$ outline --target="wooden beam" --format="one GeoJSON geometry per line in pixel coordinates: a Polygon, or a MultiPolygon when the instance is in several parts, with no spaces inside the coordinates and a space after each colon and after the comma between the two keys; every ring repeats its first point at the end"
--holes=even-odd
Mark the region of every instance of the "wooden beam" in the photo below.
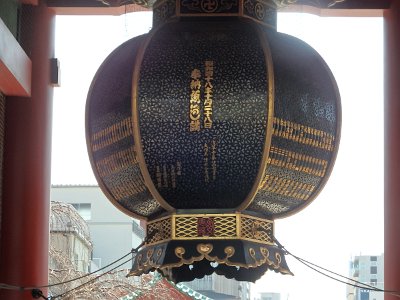
{"type": "Polygon", "coordinates": [[[280,12],[295,13],[307,13],[316,15],[322,17],[382,17],[384,9],[342,9],[322,8],[306,5],[301,5],[295,4],[297,5],[291,5],[285,8],[279,10],[280,12]]]}
{"type": "Polygon", "coordinates": [[[133,4],[129,5],[116,7],[105,7],[107,6],[99,7],[70,7],[66,6],[62,7],[61,6],[57,7],[52,7],[57,15],[113,15],[117,16],[122,15],[127,13],[143,11],[148,11],[152,10],[138,5],[133,4]]]}
{"type": "Polygon", "coordinates": [[[325,9],[334,9],[332,10],[341,9],[389,9],[391,2],[391,0],[321,0],[317,1],[309,0],[297,0],[295,4],[298,5],[304,5],[311,6],[316,8],[325,9]]]}
{"type": "MultiPolygon", "coordinates": [[[[384,114],[385,130],[385,177],[384,182],[385,186],[384,235],[384,241],[385,245],[384,252],[384,285],[386,290],[400,291],[400,220],[399,216],[400,206],[400,113],[400,48],[400,1],[393,0],[392,7],[384,12],[384,79],[385,99],[384,114]]],[[[396,300],[398,298],[388,293],[385,293],[385,300],[396,300]]]]}
{"type": "MultiPolygon", "coordinates": [[[[31,22],[21,23],[20,38],[31,55],[32,61],[32,92],[30,98],[22,97],[6,97],[5,134],[4,146],[2,212],[2,222],[0,248],[0,282],[20,287],[33,286],[47,286],[48,280],[49,221],[51,145],[51,125],[53,89],[49,82],[50,60],[54,53],[54,41],[55,15],[41,0],[38,6],[29,7],[25,4],[21,10],[21,18],[28,17],[31,22]]],[[[28,289],[0,289],[0,299],[27,300],[33,300],[32,291],[28,289]]],[[[47,296],[47,288],[43,287],[42,292],[47,296]]]]}
{"type": "MultiPolygon", "coordinates": [[[[294,5],[304,5],[321,9],[388,9],[390,6],[391,0],[321,0],[317,1],[313,0],[297,0],[294,5]]],[[[152,3],[156,0],[47,0],[47,5],[50,7],[97,7],[118,7],[127,5],[129,3],[138,3],[141,5],[146,6],[146,3],[152,3]]],[[[37,2],[37,0],[22,0],[29,2],[37,2]]]]}
{"type": "MultiPolygon", "coordinates": [[[[391,0],[321,0],[317,1],[313,0],[297,0],[297,2],[282,9],[279,11],[286,12],[304,12],[322,16],[330,16],[375,17],[381,17],[384,9],[389,9],[391,0]]],[[[157,0],[67,0],[47,0],[47,5],[55,10],[56,14],[67,15],[121,15],[127,12],[146,11],[152,9],[148,7],[157,0]],[[143,3],[143,5],[133,4],[126,4],[130,2],[143,3]]],[[[26,1],[38,1],[36,0],[23,0],[26,1]]]]}
{"type": "Polygon", "coordinates": [[[39,0],[21,0],[19,1],[23,4],[33,5],[37,6],[39,4],[39,0]]]}
{"type": "Polygon", "coordinates": [[[14,37],[2,20],[0,18],[0,91],[7,96],[30,96],[31,92],[31,75],[32,65],[31,61],[14,37]]]}

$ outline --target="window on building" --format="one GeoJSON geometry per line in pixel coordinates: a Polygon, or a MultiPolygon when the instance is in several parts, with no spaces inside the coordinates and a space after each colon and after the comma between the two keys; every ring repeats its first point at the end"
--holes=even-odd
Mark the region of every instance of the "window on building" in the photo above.
{"type": "Polygon", "coordinates": [[[358,258],[356,258],[353,263],[353,267],[354,269],[358,269],[359,267],[359,262],[358,258]]]}
{"type": "Polygon", "coordinates": [[[374,261],[376,262],[377,260],[377,256],[371,256],[370,259],[371,262],[374,261]]]}
{"type": "Polygon", "coordinates": [[[370,281],[370,285],[375,286],[377,285],[377,279],[371,279],[370,281]]]}
{"type": "Polygon", "coordinates": [[[77,211],[81,217],[85,220],[91,220],[91,204],[89,203],[71,203],[71,204],[77,211]]]}
{"type": "Polygon", "coordinates": [[[370,274],[377,274],[377,266],[371,266],[370,269],[370,274]]]}

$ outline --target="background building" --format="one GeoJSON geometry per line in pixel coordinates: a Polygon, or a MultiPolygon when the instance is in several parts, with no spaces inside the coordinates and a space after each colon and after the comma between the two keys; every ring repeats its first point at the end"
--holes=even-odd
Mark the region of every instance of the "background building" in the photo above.
{"type": "Polygon", "coordinates": [[[250,286],[248,282],[240,282],[232,279],[228,279],[223,276],[218,275],[214,273],[200,279],[196,279],[191,282],[184,282],[185,285],[197,291],[206,296],[215,300],[234,300],[232,299],[250,300],[250,286]]]}
{"type": "Polygon", "coordinates": [[[73,266],[72,267],[77,271],[85,273],[89,271],[91,255],[92,253],[92,244],[88,225],[84,220],[70,204],[58,202],[51,202],[50,227],[50,247],[49,268],[52,270],[61,269],[65,268],[65,261],[72,262],[73,266]]]}
{"type": "Polygon", "coordinates": [[[281,295],[278,293],[260,293],[260,298],[258,299],[263,300],[281,300],[281,295]]]}
{"type": "MultiPolygon", "coordinates": [[[[68,295],[68,299],[89,299],[94,300],[98,299],[105,300],[112,299],[131,300],[135,299],[146,300],[162,300],[166,299],[183,300],[195,299],[200,300],[214,300],[191,289],[183,284],[176,285],[168,281],[157,273],[144,275],[140,277],[126,277],[128,270],[121,267],[109,273],[101,273],[89,274],[93,245],[88,224],[84,219],[91,220],[92,203],[77,203],[71,204],[51,201],[50,226],[49,265],[49,294],[53,296],[68,295]],[[83,285],[71,295],[67,293],[83,285]],[[93,279],[101,274],[103,275],[97,280],[93,279]],[[86,285],[87,281],[91,283],[86,285]]],[[[84,191],[86,187],[75,187],[75,190],[80,189],[84,191]]],[[[130,231],[132,226],[121,230],[130,231]]],[[[133,231],[138,231],[136,222],[133,231]]],[[[120,233],[119,238],[125,238],[120,233]]]]}
{"type": "MultiPolygon", "coordinates": [[[[384,255],[382,254],[379,256],[370,256],[366,255],[362,256],[355,256],[350,265],[350,277],[358,281],[372,286],[380,289],[384,289],[384,255]]],[[[347,299],[352,300],[384,300],[384,293],[380,292],[372,291],[365,289],[348,286],[347,293],[347,299]]]]}
{"type": "MultiPolygon", "coordinates": [[[[79,214],[79,219],[86,221],[85,225],[89,228],[91,240],[93,243],[92,266],[91,271],[105,266],[128,253],[132,248],[136,248],[144,238],[144,231],[137,221],[126,215],[113,206],[107,199],[98,186],[72,185],[58,185],[52,186],[50,197],[52,201],[57,201],[59,206],[67,207],[71,210],[76,210],[79,214]]],[[[221,299],[228,300],[235,299],[250,300],[250,288],[249,283],[231,280],[219,275],[213,274],[200,279],[195,280],[192,282],[185,282],[184,285],[194,290],[209,298],[217,300],[221,299]]],[[[131,269],[131,261],[120,268],[131,269]]],[[[72,224],[70,225],[73,227],[77,226],[72,224]]]]}
{"type": "MultiPolygon", "coordinates": [[[[135,220],[116,209],[104,195],[98,186],[80,186],[73,185],[69,186],[52,186],[50,197],[51,200],[71,204],[88,224],[91,238],[93,243],[92,266],[92,272],[95,267],[100,268],[105,266],[120,258],[139,245],[144,237],[144,231],[135,220]]],[[[127,269],[131,269],[131,261],[120,267],[127,269]]]]}

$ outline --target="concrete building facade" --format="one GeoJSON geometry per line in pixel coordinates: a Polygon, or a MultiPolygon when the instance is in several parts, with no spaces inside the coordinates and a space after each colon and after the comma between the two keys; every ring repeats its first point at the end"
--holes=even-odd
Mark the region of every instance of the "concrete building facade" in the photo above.
{"type": "Polygon", "coordinates": [[[266,293],[262,292],[264,293],[260,293],[260,300],[281,300],[281,296],[280,293],[273,293],[267,292],[269,293],[265,292],[266,293]]]}
{"type": "MultiPolygon", "coordinates": [[[[98,186],[86,186],[72,185],[70,186],[52,186],[50,196],[50,200],[71,204],[88,224],[93,245],[92,264],[92,272],[96,268],[101,268],[111,263],[120,258],[139,245],[144,237],[144,231],[135,220],[115,208],[106,198],[98,186]]],[[[132,265],[130,261],[120,267],[130,269],[132,265]]],[[[126,260],[130,259],[127,256],[126,260]]]]}
{"type": "Polygon", "coordinates": [[[92,244],[90,236],[89,228],[84,220],[70,204],[58,202],[51,202],[50,227],[50,246],[49,269],[61,269],[65,268],[63,258],[72,263],[75,270],[84,273],[89,272],[92,249],[92,244]]]}
{"type": "MultiPolygon", "coordinates": [[[[93,243],[92,262],[91,271],[106,266],[124,255],[132,249],[138,246],[144,238],[144,231],[140,226],[137,221],[123,213],[113,206],[108,200],[98,186],[78,185],[54,185],[51,190],[50,197],[52,201],[59,201],[74,208],[86,222],[90,231],[90,236],[93,243]]],[[[250,300],[250,286],[248,282],[240,282],[214,274],[201,279],[197,279],[192,282],[184,282],[186,286],[212,299],[219,300],[217,299],[231,300],[235,299],[250,300]]],[[[131,261],[121,266],[121,268],[131,269],[131,261]]]]}
{"type": "Polygon", "coordinates": [[[228,279],[223,276],[218,275],[214,273],[211,275],[207,275],[200,279],[196,279],[191,282],[184,282],[185,285],[201,293],[206,296],[215,300],[223,299],[224,300],[234,300],[232,299],[250,300],[250,286],[248,282],[240,282],[232,279],[228,279]]]}
{"type": "MultiPolygon", "coordinates": [[[[384,289],[384,255],[382,254],[378,256],[363,255],[355,256],[350,263],[350,277],[358,281],[376,288],[380,289],[384,289]]],[[[377,291],[370,291],[369,289],[365,289],[356,287],[348,286],[347,291],[347,299],[354,300],[384,300],[384,293],[377,291]]]]}

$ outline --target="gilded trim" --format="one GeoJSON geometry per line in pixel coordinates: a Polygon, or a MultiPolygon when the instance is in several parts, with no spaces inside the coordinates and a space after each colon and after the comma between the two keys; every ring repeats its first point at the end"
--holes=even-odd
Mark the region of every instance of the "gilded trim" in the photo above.
{"type": "MultiPolygon", "coordinates": [[[[88,97],[86,102],[85,111],[85,133],[87,150],[89,158],[90,163],[93,170],[93,173],[100,188],[112,205],[114,205],[117,209],[121,211],[127,215],[137,219],[143,220],[147,220],[148,218],[142,215],[140,215],[129,210],[122,206],[110,191],[104,183],[94,159],[93,153],[92,135],[89,124],[89,108],[91,104],[92,98],[88,97]]],[[[90,95],[93,88],[93,85],[100,73],[102,66],[100,66],[92,81],[92,83],[89,89],[88,95],[90,95]]]]}
{"type": "Polygon", "coordinates": [[[241,234],[241,225],[240,227],[241,221],[241,216],[240,214],[236,214],[236,221],[237,225],[236,228],[236,232],[237,236],[239,236],[240,238],[241,234]]]}
{"type": "Polygon", "coordinates": [[[246,198],[242,203],[237,209],[238,211],[242,211],[246,209],[251,203],[254,199],[258,191],[259,186],[264,177],[266,170],[269,157],[269,152],[271,145],[272,135],[273,131],[274,109],[274,75],[272,55],[270,50],[269,43],[264,34],[258,26],[252,25],[256,30],[262,46],[265,58],[265,62],[267,67],[267,76],[266,80],[268,83],[268,94],[267,99],[268,107],[268,111],[266,127],[266,134],[265,139],[264,150],[257,175],[252,188],[250,192],[246,198]]]}
{"type": "Polygon", "coordinates": [[[139,77],[144,56],[146,50],[151,40],[155,34],[161,27],[149,33],[144,42],[139,49],[135,62],[135,67],[133,72],[132,85],[132,102],[133,130],[135,143],[136,153],[139,164],[140,169],[146,185],[149,190],[151,194],[160,205],[165,209],[171,213],[176,210],[166,202],[159,193],[154,184],[147,168],[143,152],[142,138],[141,138],[139,122],[139,116],[137,99],[138,95],[138,89],[139,77]]]}
{"type": "Polygon", "coordinates": [[[327,182],[332,172],[338,152],[340,139],[341,135],[341,126],[342,120],[341,99],[338,87],[334,77],[329,67],[320,55],[318,58],[325,67],[327,73],[331,79],[331,82],[334,88],[335,93],[336,105],[336,112],[337,110],[336,119],[336,132],[333,138],[334,145],[332,151],[329,163],[324,176],[319,184],[309,199],[304,204],[299,207],[288,212],[277,215],[273,218],[277,219],[291,216],[306,208],[319,194],[327,182]]]}

